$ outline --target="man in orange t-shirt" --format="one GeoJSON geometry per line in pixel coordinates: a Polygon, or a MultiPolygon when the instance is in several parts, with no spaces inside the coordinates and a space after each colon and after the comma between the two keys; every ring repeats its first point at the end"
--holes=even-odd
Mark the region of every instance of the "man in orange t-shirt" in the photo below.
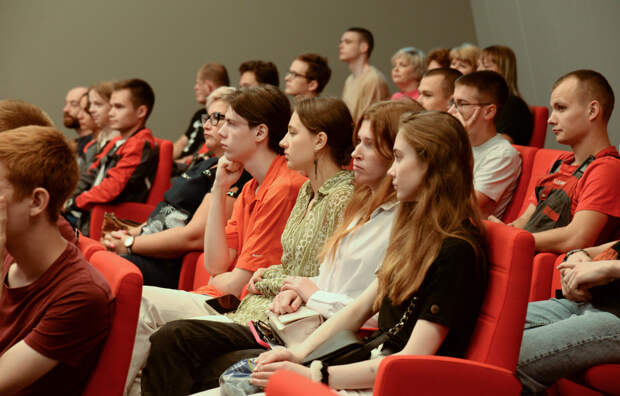
{"type": "Polygon", "coordinates": [[[282,254],[281,235],[297,197],[299,189],[306,180],[301,174],[288,168],[278,143],[286,134],[291,113],[289,101],[281,91],[274,87],[266,85],[261,87],[243,88],[227,97],[230,106],[226,114],[225,123],[219,131],[225,153],[219,161],[215,180],[211,191],[212,197],[205,234],[205,266],[211,277],[210,282],[191,293],[184,291],[145,286],[143,290],[140,316],[126,388],[128,395],[140,394],[139,370],[144,366],[150,347],[149,336],[169,321],[211,314],[204,302],[212,296],[232,294],[238,297],[256,269],[280,263],[282,254]],[[244,168],[254,178],[246,184],[236,201],[230,219],[227,223],[226,199],[230,186],[236,182],[244,168]]]}

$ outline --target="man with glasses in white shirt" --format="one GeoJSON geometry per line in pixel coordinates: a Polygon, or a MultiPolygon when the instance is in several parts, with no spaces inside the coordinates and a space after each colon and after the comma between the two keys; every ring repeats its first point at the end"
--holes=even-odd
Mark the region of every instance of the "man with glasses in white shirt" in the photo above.
{"type": "Polygon", "coordinates": [[[468,133],[473,152],[474,162],[474,185],[476,197],[484,217],[491,215],[501,218],[508,204],[511,200],[521,171],[521,157],[515,148],[497,132],[495,124],[496,117],[500,112],[508,96],[508,87],[503,77],[492,71],[479,71],[462,76],[456,80],[454,92],[448,112],[460,120],[468,133]]]}

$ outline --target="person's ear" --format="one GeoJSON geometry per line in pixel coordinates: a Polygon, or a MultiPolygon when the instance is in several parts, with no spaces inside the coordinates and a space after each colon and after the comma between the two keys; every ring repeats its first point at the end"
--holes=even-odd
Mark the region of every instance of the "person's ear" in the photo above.
{"type": "Polygon", "coordinates": [[[208,88],[208,94],[212,93],[215,89],[215,86],[213,82],[209,80],[205,80],[205,83],[208,88]]]}
{"type": "Polygon", "coordinates": [[[137,118],[145,119],[148,112],[148,109],[146,105],[140,105],[136,110],[136,115],[139,117],[137,118]]]}
{"type": "Polygon", "coordinates": [[[364,41],[361,41],[360,44],[360,51],[368,55],[368,51],[369,47],[368,43],[364,41]]]}
{"type": "Polygon", "coordinates": [[[601,106],[599,101],[595,100],[594,100],[589,103],[588,108],[588,119],[589,121],[593,121],[595,119],[601,114],[602,110],[601,106]]]}
{"type": "Polygon", "coordinates": [[[256,128],[256,142],[258,143],[262,142],[268,138],[268,127],[264,124],[259,124],[256,128]]]}
{"type": "Polygon", "coordinates": [[[487,120],[491,120],[495,118],[497,114],[497,105],[495,104],[490,104],[492,105],[485,106],[484,114],[484,118],[487,120]]]}
{"type": "Polygon", "coordinates": [[[37,187],[32,191],[31,196],[31,200],[29,213],[31,217],[37,216],[44,212],[48,207],[50,198],[49,193],[46,189],[41,187],[37,187]]]}
{"type": "Polygon", "coordinates": [[[314,151],[317,152],[322,150],[327,145],[328,137],[326,133],[322,131],[320,131],[315,135],[314,140],[314,151]]]}
{"type": "Polygon", "coordinates": [[[312,92],[317,93],[318,85],[318,81],[314,80],[310,80],[308,84],[308,90],[312,92]]]}

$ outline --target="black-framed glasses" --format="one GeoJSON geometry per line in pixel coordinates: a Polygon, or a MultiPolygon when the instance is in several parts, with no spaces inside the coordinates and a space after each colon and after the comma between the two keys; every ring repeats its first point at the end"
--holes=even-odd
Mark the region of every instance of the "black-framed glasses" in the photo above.
{"type": "Polygon", "coordinates": [[[201,120],[202,124],[205,124],[209,120],[212,126],[217,126],[220,121],[225,119],[225,115],[219,112],[213,112],[215,113],[208,114],[204,114],[201,116],[201,120]]]}
{"type": "Polygon", "coordinates": [[[307,79],[309,78],[306,75],[289,70],[286,75],[288,77],[294,78],[301,77],[307,79]]]}
{"type": "Polygon", "coordinates": [[[465,107],[470,106],[484,106],[492,104],[492,103],[487,102],[473,103],[469,103],[457,101],[452,100],[451,98],[449,101],[449,108],[455,107],[460,113],[465,107]]]}

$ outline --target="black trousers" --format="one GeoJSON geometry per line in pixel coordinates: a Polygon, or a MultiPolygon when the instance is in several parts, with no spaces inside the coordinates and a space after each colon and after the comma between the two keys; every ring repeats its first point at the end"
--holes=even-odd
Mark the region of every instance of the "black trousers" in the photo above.
{"type": "Polygon", "coordinates": [[[167,323],[150,337],[151,349],[146,365],[142,372],[141,386],[143,395],[186,395],[219,386],[218,379],[222,372],[235,363],[245,358],[255,357],[266,350],[258,345],[248,327],[232,323],[226,323],[202,320],[180,320],[167,323]]]}
{"type": "Polygon", "coordinates": [[[136,265],[142,273],[145,286],[154,286],[166,288],[177,289],[182,262],[182,258],[166,259],[161,259],[134,254],[122,254],[121,256],[136,265]]]}

